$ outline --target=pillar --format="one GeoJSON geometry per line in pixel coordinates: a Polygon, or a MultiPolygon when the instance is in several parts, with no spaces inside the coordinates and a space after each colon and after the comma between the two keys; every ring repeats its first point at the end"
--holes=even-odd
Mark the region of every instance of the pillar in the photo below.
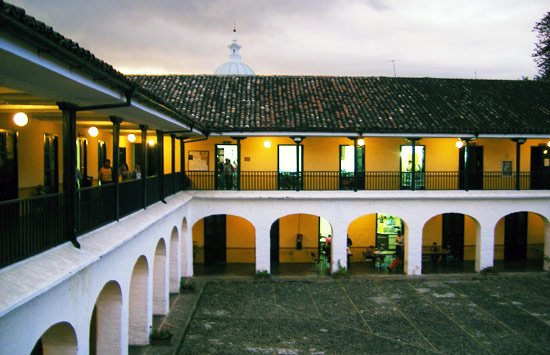
{"type": "Polygon", "coordinates": [[[115,217],[118,222],[120,213],[120,188],[119,181],[120,151],[119,147],[120,135],[120,126],[122,119],[118,117],[114,116],[110,116],[110,119],[113,124],[112,130],[113,138],[113,166],[112,168],[113,172],[112,177],[115,184],[115,217]]]}
{"type": "Polygon", "coordinates": [[[147,205],[147,184],[146,182],[148,174],[148,166],[147,143],[147,125],[140,125],[141,135],[141,145],[143,158],[142,167],[142,182],[143,204],[143,208],[146,209],[147,205]]]}
{"type": "Polygon", "coordinates": [[[164,134],[162,130],[156,130],[157,137],[158,151],[158,162],[157,172],[159,191],[159,198],[161,202],[166,203],[164,199],[165,194],[164,187],[164,145],[163,136],[164,134]]]}
{"type": "Polygon", "coordinates": [[[75,247],[80,248],[80,245],[76,238],[76,207],[77,205],[76,196],[76,116],[77,106],[67,103],[58,103],[58,107],[62,110],[63,132],[63,191],[65,199],[64,207],[65,239],[71,241],[75,247]]]}
{"type": "Polygon", "coordinates": [[[407,228],[405,228],[404,243],[404,272],[408,275],[422,275],[422,233],[423,225],[421,221],[415,222],[414,220],[408,219],[407,228]]]}

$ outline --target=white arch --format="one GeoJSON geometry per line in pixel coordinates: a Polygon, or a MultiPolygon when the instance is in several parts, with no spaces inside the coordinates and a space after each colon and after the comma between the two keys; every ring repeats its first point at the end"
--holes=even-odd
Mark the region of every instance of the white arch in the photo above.
{"type": "MultiPolygon", "coordinates": [[[[98,354],[117,354],[122,352],[121,342],[122,332],[121,326],[122,310],[122,297],[120,285],[115,281],[108,281],[101,291],[97,299],[94,310],[95,315],[95,328],[90,326],[90,342],[92,345],[95,339],[95,352],[98,354]],[[92,334],[95,329],[96,333],[92,334]]],[[[89,349],[91,354],[93,349],[89,349]]]]}
{"type": "Polygon", "coordinates": [[[143,255],[139,257],[134,266],[130,282],[129,307],[129,316],[128,329],[129,333],[128,340],[130,345],[144,345],[148,344],[148,332],[151,321],[149,317],[148,308],[148,284],[149,266],[146,258],[143,255]]]}
{"type": "Polygon", "coordinates": [[[67,355],[76,354],[78,348],[76,334],[72,325],[67,322],[61,322],[51,326],[41,337],[37,343],[35,350],[40,344],[42,349],[42,353],[46,355],[50,354],[55,355],[59,354],[62,355],[67,355]]]}
{"type": "Polygon", "coordinates": [[[179,290],[180,268],[179,266],[180,264],[179,242],[180,240],[177,227],[174,226],[172,230],[170,238],[169,251],[169,293],[177,293],[179,290]]]}
{"type": "Polygon", "coordinates": [[[165,315],[168,311],[168,301],[167,274],[166,251],[166,245],[165,241],[162,237],[156,246],[153,267],[153,315],[165,315]]]}

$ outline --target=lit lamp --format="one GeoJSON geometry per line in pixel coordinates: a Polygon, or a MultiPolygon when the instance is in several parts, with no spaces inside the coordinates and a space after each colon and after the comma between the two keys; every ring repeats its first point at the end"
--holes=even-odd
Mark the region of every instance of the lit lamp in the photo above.
{"type": "Polygon", "coordinates": [[[364,146],[365,144],[365,140],[363,138],[359,138],[357,141],[357,145],[360,146],[364,146]]]}
{"type": "Polygon", "coordinates": [[[136,136],[134,134],[130,133],[127,137],[128,141],[132,143],[136,141],[136,136]]]}
{"type": "Polygon", "coordinates": [[[98,133],[98,128],[94,126],[93,126],[88,129],[89,136],[90,135],[92,137],[97,137],[99,132],[98,133]]]}
{"type": "Polygon", "coordinates": [[[153,139],[149,139],[147,142],[149,146],[153,146],[155,145],[155,141],[153,139]]]}
{"type": "Polygon", "coordinates": [[[270,140],[268,140],[266,139],[263,144],[265,148],[269,148],[271,147],[271,143],[270,140]]]}
{"type": "Polygon", "coordinates": [[[18,112],[13,116],[13,120],[16,125],[22,127],[26,126],[28,123],[28,116],[23,112],[18,112]]]}
{"type": "Polygon", "coordinates": [[[458,139],[455,144],[456,148],[460,149],[461,148],[465,145],[464,144],[462,140],[458,139]]]}
{"type": "Polygon", "coordinates": [[[547,146],[549,146],[550,148],[550,139],[547,144],[547,146]]]}

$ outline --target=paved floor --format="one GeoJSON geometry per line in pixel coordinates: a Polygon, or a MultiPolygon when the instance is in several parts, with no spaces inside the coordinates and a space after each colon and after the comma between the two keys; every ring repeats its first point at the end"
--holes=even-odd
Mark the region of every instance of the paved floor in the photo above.
{"type": "Polygon", "coordinates": [[[194,294],[182,294],[176,300],[166,321],[174,327],[174,338],[170,347],[149,347],[140,353],[155,354],[240,354],[244,353],[283,354],[446,353],[498,354],[502,353],[535,354],[550,354],[550,272],[531,272],[527,273],[430,275],[416,277],[396,276],[343,277],[292,277],[260,279],[250,277],[196,278],[198,288],[194,294]]]}

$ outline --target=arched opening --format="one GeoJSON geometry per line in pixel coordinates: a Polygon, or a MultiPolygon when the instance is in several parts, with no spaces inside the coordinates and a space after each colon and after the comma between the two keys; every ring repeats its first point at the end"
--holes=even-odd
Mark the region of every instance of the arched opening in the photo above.
{"type": "Polygon", "coordinates": [[[477,224],[476,220],[469,216],[459,213],[445,213],[436,216],[427,221],[423,227],[422,244],[422,273],[454,273],[475,272],[476,244],[477,224]]]}
{"type": "Polygon", "coordinates": [[[188,236],[187,231],[187,222],[186,218],[183,218],[181,226],[180,238],[181,256],[181,276],[187,277],[193,275],[192,265],[193,261],[191,257],[194,253],[189,253],[188,250],[189,244],[187,240],[188,236]]]}
{"type": "Polygon", "coordinates": [[[144,345],[148,344],[148,333],[150,320],[148,319],[147,300],[149,294],[148,289],[148,276],[149,272],[147,259],[143,256],[140,256],[134,266],[130,283],[129,306],[129,345],[144,345]]]}
{"type": "Polygon", "coordinates": [[[280,218],[273,223],[270,230],[271,252],[271,273],[283,275],[295,275],[315,273],[330,273],[332,228],[329,222],[325,219],[319,216],[307,214],[291,214],[280,218]]]}
{"type": "Polygon", "coordinates": [[[155,250],[155,255],[153,265],[153,315],[165,315],[168,311],[168,304],[167,299],[168,295],[167,288],[167,274],[166,251],[166,247],[164,239],[160,239],[155,250]]]}
{"type": "Polygon", "coordinates": [[[543,218],[539,215],[532,212],[523,211],[506,215],[498,221],[495,227],[494,260],[494,268],[498,271],[538,271],[543,269],[544,260],[545,234],[546,224],[543,218]]]}
{"type": "Polygon", "coordinates": [[[170,293],[179,293],[179,287],[180,269],[179,267],[180,263],[178,249],[179,240],[178,235],[177,227],[173,227],[170,239],[169,267],[169,289],[170,293]]]}
{"type": "Polygon", "coordinates": [[[255,229],[252,223],[242,217],[231,215],[220,214],[208,216],[196,222],[192,228],[193,242],[193,268],[196,275],[206,274],[210,275],[217,274],[251,275],[255,274],[255,229]]]}
{"type": "Polygon", "coordinates": [[[121,353],[121,327],[122,299],[121,290],[119,284],[114,281],[109,281],[103,288],[99,295],[95,304],[91,318],[90,326],[89,347],[89,354],[102,354],[121,353]]]}
{"type": "Polygon", "coordinates": [[[352,221],[348,227],[347,233],[348,237],[349,259],[349,272],[355,274],[384,273],[403,273],[405,258],[404,250],[405,246],[406,224],[398,215],[380,212],[361,216],[352,221]]]}
{"type": "Polygon", "coordinates": [[[30,355],[46,355],[50,354],[55,355],[60,354],[64,355],[75,354],[77,353],[77,340],[74,328],[68,322],[60,322],[50,327],[41,337],[37,342],[30,355]]]}

